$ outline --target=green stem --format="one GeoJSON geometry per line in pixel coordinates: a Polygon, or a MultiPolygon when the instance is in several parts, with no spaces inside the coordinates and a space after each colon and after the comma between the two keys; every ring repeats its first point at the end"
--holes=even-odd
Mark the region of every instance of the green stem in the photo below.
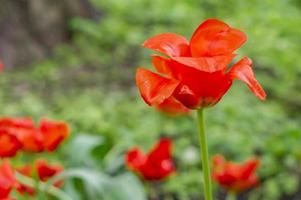
{"type": "Polygon", "coordinates": [[[204,183],[205,200],[211,200],[213,199],[212,194],[211,177],[209,160],[208,149],[207,140],[205,132],[204,121],[203,109],[199,109],[198,111],[197,109],[197,114],[199,129],[200,148],[201,154],[202,165],[203,171],[204,183]]]}
{"type": "Polygon", "coordinates": [[[233,192],[229,192],[228,191],[226,200],[236,200],[237,198],[236,199],[236,194],[233,192]]]}
{"type": "Polygon", "coordinates": [[[41,191],[46,192],[60,200],[72,200],[72,198],[70,197],[64,192],[57,188],[53,186],[49,186],[45,183],[40,182],[37,184],[36,185],[35,181],[30,178],[23,175],[19,173],[16,173],[16,176],[19,182],[27,186],[35,188],[36,186],[39,191],[41,191]]]}

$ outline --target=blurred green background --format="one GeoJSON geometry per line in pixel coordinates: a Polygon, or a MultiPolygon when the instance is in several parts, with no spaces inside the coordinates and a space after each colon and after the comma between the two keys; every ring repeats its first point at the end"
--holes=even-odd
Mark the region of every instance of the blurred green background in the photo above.
{"type": "MultiPolygon", "coordinates": [[[[190,0],[185,1],[177,0],[78,0],[71,4],[66,1],[60,1],[66,5],[61,8],[55,3],[44,0],[39,3],[33,1],[19,1],[24,5],[28,20],[19,22],[16,18],[16,29],[8,29],[7,16],[22,15],[2,12],[0,16],[2,35],[0,41],[0,55],[7,67],[0,77],[0,110],[2,116],[32,116],[37,120],[43,116],[67,121],[72,129],[72,136],[52,158],[62,162],[67,169],[72,168],[82,169],[75,178],[66,181],[64,190],[75,199],[99,200],[143,200],[147,198],[154,200],[200,200],[203,191],[199,168],[200,163],[194,115],[171,118],[147,106],[139,96],[134,81],[135,69],[139,66],[150,67],[149,55],[154,53],[141,47],[142,42],[149,37],[162,32],[172,32],[184,35],[189,38],[196,27],[206,18],[218,18],[247,33],[248,41],[239,51],[239,57],[247,55],[254,60],[254,72],[268,94],[267,102],[260,102],[251,94],[245,85],[237,81],[217,106],[206,110],[207,129],[211,155],[219,153],[234,161],[242,161],[257,155],[261,161],[259,172],[261,183],[259,187],[240,195],[239,200],[297,200],[301,198],[301,42],[301,3],[297,0],[252,0],[248,1],[190,0]],[[123,154],[129,148],[138,145],[147,151],[160,136],[170,136],[174,141],[174,156],[177,166],[177,174],[153,188],[126,170],[123,164],[123,154]],[[29,39],[17,40],[21,33],[32,27],[35,32],[29,39]],[[47,24],[47,19],[55,20],[59,13],[64,13],[64,22],[47,24]],[[68,12],[75,4],[82,5],[77,7],[75,12],[66,17],[68,12]],[[61,30],[63,36],[52,39],[61,30]]],[[[216,199],[223,200],[226,193],[215,184],[216,199]]],[[[18,4],[16,0],[7,3],[12,12],[18,4]]]]}

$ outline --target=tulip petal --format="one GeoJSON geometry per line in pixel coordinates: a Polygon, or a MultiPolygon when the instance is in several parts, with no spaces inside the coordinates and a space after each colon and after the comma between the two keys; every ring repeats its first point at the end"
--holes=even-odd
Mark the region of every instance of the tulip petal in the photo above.
{"type": "Polygon", "coordinates": [[[207,107],[215,105],[227,91],[231,87],[232,81],[229,76],[225,74],[222,70],[210,73],[179,63],[171,59],[168,63],[172,71],[173,77],[181,82],[172,95],[185,106],[190,109],[198,109],[202,107],[207,107]]]}
{"type": "Polygon", "coordinates": [[[125,159],[126,165],[130,168],[135,171],[140,171],[140,167],[144,165],[147,159],[147,158],[142,152],[139,148],[134,148],[130,150],[129,150],[126,155],[125,159]]]}
{"type": "Polygon", "coordinates": [[[12,189],[16,186],[17,186],[17,182],[15,178],[14,172],[11,166],[7,160],[4,160],[0,166],[0,199],[4,199],[8,198],[8,196],[12,189]]]}
{"type": "Polygon", "coordinates": [[[160,104],[170,97],[176,88],[179,84],[179,80],[165,78],[148,70],[142,68],[138,68],[136,74],[136,83],[142,96],[146,103],[152,106],[156,106],[160,104]]]}
{"type": "Polygon", "coordinates": [[[51,152],[55,150],[63,140],[67,138],[69,135],[69,128],[67,124],[65,122],[61,121],[54,121],[46,119],[42,119],[40,123],[39,131],[43,138],[43,146],[44,150],[47,150],[51,152]]]}
{"type": "Polygon", "coordinates": [[[160,160],[169,159],[171,158],[171,154],[172,142],[170,139],[166,138],[162,138],[154,147],[150,152],[148,155],[148,159],[153,160],[160,160]]]}
{"type": "Polygon", "coordinates": [[[247,39],[246,35],[241,31],[237,29],[232,28],[225,23],[216,19],[208,19],[199,26],[194,33],[190,41],[190,47],[191,53],[193,57],[212,56],[227,54],[231,53],[241,46],[247,39]]]}
{"type": "Polygon", "coordinates": [[[201,71],[208,72],[210,73],[222,70],[225,70],[227,66],[233,59],[236,55],[234,54],[231,54],[227,55],[218,56],[208,57],[200,57],[196,58],[192,57],[172,57],[172,59],[184,65],[186,65],[197,69],[201,71]]]}
{"type": "Polygon", "coordinates": [[[170,97],[157,106],[158,109],[172,116],[181,115],[181,114],[185,114],[189,113],[189,109],[186,107],[180,102],[173,97],[170,97]]]}
{"type": "Polygon", "coordinates": [[[256,79],[252,69],[252,60],[247,57],[245,57],[235,64],[234,64],[229,72],[230,77],[233,79],[237,79],[242,81],[245,82],[254,95],[258,97],[261,100],[265,100],[266,98],[266,93],[256,79]]]}
{"type": "Polygon", "coordinates": [[[5,117],[0,119],[0,130],[3,130],[8,131],[12,134],[16,136],[18,140],[22,143],[22,149],[26,151],[34,152],[38,152],[42,150],[41,141],[41,136],[34,126],[34,121],[30,118],[11,118],[5,117]]]}
{"type": "MultiPolygon", "coordinates": [[[[58,175],[59,174],[64,170],[63,166],[62,166],[58,164],[54,165],[55,164],[48,164],[47,161],[42,159],[39,159],[35,161],[35,165],[37,173],[38,176],[41,181],[47,181],[54,176],[58,175]]],[[[55,186],[61,187],[63,184],[62,180],[55,182],[55,186]]]]}
{"type": "Polygon", "coordinates": [[[169,58],[161,57],[163,56],[153,55],[152,58],[152,63],[155,67],[158,72],[162,74],[169,76],[167,77],[172,77],[172,71],[168,63],[170,60],[169,58]]]}
{"type": "Polygon", "coordinates": [[[244,164],[241,171],[241,175],[240,175],[242,179],[246,179],[250,177],[254,172],[255,174],[255,172],[258,167],[260,163],[261,162],[257,159],[252,159],[248,161],[244,163],[244,164]]]}
{"type": "Polygon", "coordinates": [[[185,37],[172,33],[163,33],[150,38],[143,43],[144,48],[148,48],[170,56],[188,56],[189,52],[189,44],[185,37]]]}
{"type": "Polygon", "coordinates": [[[21,150],[22,145],[21,143],[16,136],[16,135],[10,133],[9,131],[1,130],[0,133],[0,156],[1,158],[6,157],[14,157],[17,153],[20,148],[21,150]]]}
{"type": "Polygon", "coordinates": [[[174,167],[171,155],[172,147],[172,142],[170,139],[166,138],[162,138],[150,152],[148,155],[148,159],[146,165],[154,167],[156,166],[156,168],[160,171],[158,171],[163,177],[168,175],[175,171],[175,167],[174,167]]]}
{"type": "MultiPolygon", "coordinates": [[[[171,95],[170,97],[166,99],[161,103],[156,105],[156,108],[163,112],[168,114],[172,116],[183,114],[185,114],[189,112],[189,109],[186,107],[180,102],[173,97],[171,95]]],[[[170,59],[161,56],[154,55],[152,58],[153,65],[156,67],[157,71],[170,77],[172,77],[172,72],[170,68],[169,67],[168,62],[170,59]]]]}
{"type": "Polygon", "coordinates": [[[221,155],[217,155],[212,158],[213,162],[213,169],[212,173],[213,179],[226,189],[229,190],[236,192],[240,192],[244,190],[249,189],[256,186],[259,182],[258,178],[256,174],[256,170],[259,164],[259,160],[257,159],[252,159],[248,161],[241,163],[237,163],[229,161],[226,161],[221,155]]]}
{"type": "Polygon", "coordinates": [[[212,157],[212,162],[214,167],[222,167],[223,169],[223,165],[224,167],[226,161],[225,158],[221,155],[219,154],[217,154],[212,157]]]}

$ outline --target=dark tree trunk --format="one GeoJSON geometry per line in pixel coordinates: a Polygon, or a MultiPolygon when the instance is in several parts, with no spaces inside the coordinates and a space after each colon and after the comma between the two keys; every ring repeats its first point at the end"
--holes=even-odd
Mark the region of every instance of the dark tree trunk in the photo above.
{"type": "Polygon", "coordinates": [[[8,68],[15,67],[25,67],[46,57],[51,55],[54,47],[58,44],[69,40],[71,34],[68,28],[68,21],[75,16],[90,17],[95,17],[96,13],[88,0],[0,0],[0,58],[8,68]]]}

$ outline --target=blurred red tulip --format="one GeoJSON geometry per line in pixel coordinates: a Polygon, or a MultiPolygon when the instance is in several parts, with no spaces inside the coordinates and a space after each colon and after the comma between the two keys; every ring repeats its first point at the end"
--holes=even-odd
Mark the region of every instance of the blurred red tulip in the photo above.
{"type": "Polygon", "coordinates": [[[22,145],[16,136],[12,134],[9,131],[5,130],[1,130],[0,128],[0,157],[13,157],[17,154],[18,150],[22,147],[22,145]]]}
{"type": "Polygon", "coordinates": [[[22,149],[26,151],[37,152],[41,151],[42,150],[41,141],[42,140],[41,135],[37,131],[35,127],[35,125],[32,119],[30,118],[10,118],[6,117],[0,119],[0,130],[5,130],[16,136],[22,145],[22,149]]]}
{"type": "MultiPolygon", "coordinates": [[[[47,163],[47,161],[40,159],[35,162],[34,168],[32,165],[26,165],[17,169],[17,171],[23,175],[33,178],[36,174],[40,181],[46,182],[47,181],[51,178],[59,174],[63,171],[63,167],[60,165],[55,165],[47,163]]],[[[31,196],[35,195],[35,188],[30,187],[23,184],[19,184],[17,188],[18,192],[22,194],[26,193],[26,194],[31,196]]],[[[63,181],[61,180],[54,183],[54,186],[58,187],[62,187],[63,185],[63,181]]]]}
{"type": "Polygon", "coordinates": [[[212,160],[213,160],[213,174],[212,172],[213,179],[226,189],[235,192],[240,192],[251,188],[256,186],[260,183],[256,174],[256,169],[258,168],[260,161],[257,159],[251,159],[243,163],[235,163],[228,161],[225,160],[223,156],[219,155],[215,155],[212,160]]]}
{"type": "Polygon", "coordinates": [[[42,145],[44,150],[52,151],[56,150],[56,149],[61,142],[69,136],[69,129],[68,124],[62,121],[53,121],[46,119],[42,119],[40,123],[40,125],[39,130],[41,134],[43,139],[42,141],[42,145]]]}
{"type": "Polygon", "coordinates": [[[197,28],[189,42],[182,36],[176,34],[170,33],[161,34],[153,37],[144,42],[143,46],[150,49],[155,50],[166,55],[167,57],[155,55],[152,58],[153,64],[159,74],[150,71],[142,68],[138,69],[136,75],[136,82],[142,96],[146,103],[157,108],[163,110],[166,106],[172,113],[181,112],[186,112],[190,109],[197,109],[215,105],[229,89],[235,79],[244,81],[255,95],[263,101],[266,97],[265,92],[255,78],[252,68],[252,62],[247,56],[238,62],[228,71],[226,66],[229,65],[235,56],[233,52],[241,46],[247,39],[246,35],[242,32],[233,28],[221,21],[214,19],[208,19],[197,28]]]}
{"type": "Polygon", "coordinates": [[[4,160],[0,166],[0,199],[10,199],[9,196],[10,193],[12,189],[16,186],[17,186],[17,182],[14,175],[14,172],[10,165],[8,161],[4,160]]]}
{"type": "MultiPolygon", "coordinates": [[[[40,159],[35,162],[35,166],[36,168],[37,174],[40,180],[45,182],[47,181],[54,176],[55,176],[61,173],[64,169],[61,165],[57,164],[56,165],[52,164],[48,164],[45,160],[40,159]]],[[[54,183],[54,186],[58,187],[62,187],[63,185],[63,181],[56,181],[58,182],[54,183]]]]}
{"type": "Polygon", "coordinates": [[[175,172],[175,168],[172,160],[171,153],[172,143],[170,139],[165,138],[161,139],[147,155],[144,155],[139,148],[134,148],[128,151],[125,158],[126,164],[130,169],[136,172],[142,176],[146,180],[152,181],[153,180],[162,180],[170,175],[175,172]]]}
{"type": "MultiPolygon", "coordinates": [[[[32,119],[30,118],[0,118],[0,145],[1,143],[1,138],[2,138],[1,133],[10,133],[11,137],[15,136],[21,145],[24,151],[35,152],[50,151],[54,151],[63,140],[67,138],[69,134],[69,130],[68,126],[65,122],[46,120],[48,119],[42,119],[40,123],[39,127],[36,127],[32,119]]],[[[2,134],[6,137],[9,137],[8,134],[2,134]]],[[[0,155],[1,153],[1,147],[0,149],[0,155]]],[[[21,147],[17,146],[19,147],[16,151],[21,147]]]]}

